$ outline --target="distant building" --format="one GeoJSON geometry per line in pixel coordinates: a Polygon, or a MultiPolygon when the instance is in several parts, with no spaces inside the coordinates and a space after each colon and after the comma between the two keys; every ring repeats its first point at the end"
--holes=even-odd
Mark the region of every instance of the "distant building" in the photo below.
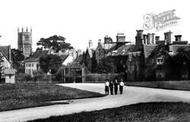
{"type": "Polygon", "coordinates": [[[23,28],[22,29],[20,32],[18,28],[18,50],[22,51],[24,56],[27,57],[29,57],[31,55],[32,51],[32,30],[31,28],[29,32],[28,28],[26,28],[25,32],[23,28]]]}
{"type": "Polygon", "coordinates": [[[33,54],[30,58],[24,61],[25,63],[25,73],[30,75],[31,76],[35,75],[33,74],[35,71],[39,71],[40,70],[40,66],[39,61],[41,56],[48,53],[46,52],[48,51],[37,51],[37,52],[33,54]]]}
{"type": "MultiPolygon", "coordinates": [[[[40,50],[38,51],[37,51],[29,58],[24,61],[25,63],[25,73],[28,74],[33,77],[34,76],[34,72],[39,71],[40,71],[40,65],[39,60],[40,62],[40,57],[44,55],[48,55],[49,53],[48,51],[44,50],[45,51],[40,50]]],[[[58,53],[56,54],[52,54],[50,55],[55,55],[60,56],[60,57],[62,61],[62,65],[67,65],[72,62],[73,62],[73,59],[74,61],[72,54],[71,56],[72,52],[71,54],[66,54],[58,55],[58,53]]]]}
{"type": "MultiPolygon", "coordinates": [[[[172,63],[171,65],[166,63],[172,56],[178,54],[178,49],[190,50],[190,46],[186,40],[181,39],[182,35],[175,35],[175,40],[172,40],[171,37],[172,32],[170,31],[164,33],[164,39],[160,41],[160,37],[154,35],[156,34],[152,33],[143,34],[143,30],[138,30],[136,31],[137,33],[135,39],[136,42],[135,45],[124,45],[109,51],[106,55],[112,57],[114,64],[116,67],[117,71],[124,74],[124,79],[128,81],[132,81],[153,80],[163,80],[174,79],[178,77],[182,79],[186,79],[190,78],[190,74],[189,76],[190,71],[186,65],[188,64],[187,60],[184,59],[183,66],[182,66],[176,70],[175,66],[171,67],[172,63]],[[172,75],[172,73],[174,74],[176,75],[172,75]]],[[[125,38],[121,37],[121,41],[125,38]]]]}
{"type": "Polygon", "coordinates": [[[8,46],[0,46],[0,55],[4,56],[3,57],[3,62],[1,62],[1,66],[3,67],[2,70],[3,68],[2,75],[2,82],[5,83],[15,83],[15,69],[12,69],[12,65],[11,52],[11,47],[10,45],[8,46]]]}
{"type": "Polygon", "coordinates": [[[10,69],[11,67],[12,62],[11,55],[11,46],[10,45],[8,46],[0,46],[0,54],[4,55],[3,56],[4,63],[3,61],[2,66],[6,69],[10,69]]]}

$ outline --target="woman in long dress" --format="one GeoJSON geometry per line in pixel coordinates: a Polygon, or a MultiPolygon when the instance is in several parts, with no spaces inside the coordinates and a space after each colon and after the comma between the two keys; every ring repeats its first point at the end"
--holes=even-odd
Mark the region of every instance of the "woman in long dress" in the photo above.
{"type": "Polygon", "coordinates": [[[110,81],[106,80],[105,85],[105,94],[109,94],[109,82],[110,81]]]}

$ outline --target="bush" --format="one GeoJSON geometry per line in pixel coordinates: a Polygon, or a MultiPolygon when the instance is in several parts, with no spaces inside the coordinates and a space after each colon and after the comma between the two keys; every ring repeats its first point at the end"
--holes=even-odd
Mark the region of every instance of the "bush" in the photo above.
{"type": "Polygon", "coordinates": [[[33,81],[38,82],[50,82],[51,80],[51,76],[49,76],[45,73],[41,71],[34,71],[33,74],[33,81]]]}
{"type": "Polygon", "coordinates": [[[57,73],[55,73],[55,75],[54,80],[59,81],[63,81],[64,77],[64,67],[62,67],[58,69],[57,73]]]}
{"type": "Polygon", "coordinates": [[[20,73],[16,75],[16,82],[18,83],[23,82],[27,82],[32,81],[32,77],[28,74],[22,73],[20,73]]]}

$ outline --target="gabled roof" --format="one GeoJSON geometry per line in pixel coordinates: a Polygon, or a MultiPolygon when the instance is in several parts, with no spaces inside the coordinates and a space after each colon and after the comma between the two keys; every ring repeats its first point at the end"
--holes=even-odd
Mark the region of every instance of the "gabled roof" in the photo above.
{"type": "Polygon", "coordinates": [[[148,57],[148,59],[152,59],[151,58],[156,56],[157,57],[168,57],[169,55],[168,45],[157,45],[148,57]]]}
{"type": "Polygon", "coordinates": [[[152,52],[156,47],[158,45],[143,45],[143,49],[144,57],[147,58],[149,57],[152,52]]]}
{"type": "Polygon", "coordinates": [[[78,63],[82,62],[83,58],[83,55],[82,54],[78,56],[74,61],[74,62],[78,63]]]}
{"type": "Polygon", "coordinates": [[[9,75],[14,75],[16,71],[15,69],[5,69],[4,72],[5,76],[6,74],[9,75]]]}
{"type": "Polygon", "coordinates": [[[65,61],[69,55],[62,55],[60,56],[62,61],[65,61]]]}
{"type": "Polygon", "coordinates": [[[48,53],[48,51],[38,51],[36,52],[30,57],[23,62],[38,62],[41,56],[42,56],[48,53]]]}
{"type": "Polygon", "coordinates": [[[90,48],[87,48],[87,49],[86,53],[87,51],[91,59],[93,57],[93,53],[96,51],[90,48]]]}
{"type": "Polygon", "coordinates": [[[135,45],[122,45],[122,46],[115,50],[111,51],[106,55],[109,56],[121,56],[128,55],[129,52],[134,52],[135,50],[135,45]]]}
{"type": "Polygon", "coordinates": [[[169,51],[173,53],[174,56],[177,52],[179,48],[188,48],[189,47],[190,49],[190,45],[170,45],[169,47],[169,51]]]}
{"type": "Polygon", "coordinates": [[[0,51],[5,58],[9,61],[11,60],[11,56],[10,58],[11,55],[10,52],[11,54],[10,50],[10,46],[0,46],[0,51]]]}

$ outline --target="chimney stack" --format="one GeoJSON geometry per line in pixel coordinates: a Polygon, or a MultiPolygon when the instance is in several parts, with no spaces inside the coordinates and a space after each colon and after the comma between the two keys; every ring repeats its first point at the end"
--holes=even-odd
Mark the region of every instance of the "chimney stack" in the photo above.
{"type": "Polygon", "coordinates": [[[151,44],[151,39],[152,41],[151,37],[152,39],[151,34],[152,33],[148,33],[147,36],[147,44],[151,44]]]}
{"type": "Polygon", "coordinates": [[[175,35],[175,40],[176,42],[180,42],[181,40],[182,35],[175,35]]]}
{"type": "Polygon", "coordinates": [[[143,42],[146,46],[147,44],[147,35],[145,34],[144,33],[143,38],[144,42],[143,42]]]}
{"type": "Polygon", "coordinates": [[[157,45],[160,39],[160,36],[156,36],[155,39],[157,45]]]}
{"type": "Polygon", "coordinates": [[[167,44],[170,44],[171,42],[171,36],[172,32],[170,30],[169,32],[165,32],[164,34],[164,38],[167,44]]]}
{"type": "Polygon", "coordinates": [[[137,34],[136,37],[139,37],[139,39],[143,39],[143,30],[136,30],[137,34]]]}
{"type": "Polygon", "coordinates": [[[154,35],[156,34],[152,33],[151,36],[151,43],[154,44],[155,44],[154,35]]]}
{"type": "Polygon", "coordinates": [[[125,42],[125,37],[124,33],[117,33],[117,34],[116,38],[117,42],[125,42]]]}
{"type": "Polygon", "coordinates": [[[107,34],[104,38],[104,44],[108,44],[113,42],[111,36],[110,38],[107,34]]]}
{"type": "Polygon", "coordinates": [[[93,45],[92,40],[89,40],[89,48],[92,48],[93,45]]]}
{"type": "Polygon", "coordinates": [[[141,50],[143,45],[143,30],[136,30],[137,33],[135,38],[136,44],[136,48],[139,50],[141,50]]]}

